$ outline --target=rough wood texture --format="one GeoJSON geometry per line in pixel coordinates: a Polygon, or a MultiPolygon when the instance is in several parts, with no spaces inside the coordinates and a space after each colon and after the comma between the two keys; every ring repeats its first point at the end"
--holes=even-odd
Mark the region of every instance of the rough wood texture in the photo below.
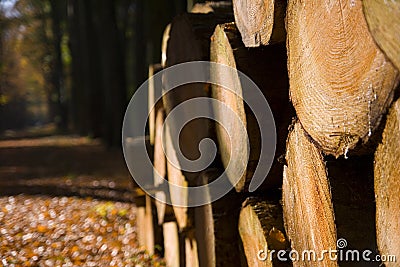
{"type": "Polygon", "coordinates": [[[153,255],[155,251],[154,249],[155,247],[155,235],[153,219],[153,212],[152,207],[153,209],[152,201],[151,197],[148,195],[146,195],[145,220],[144,218],[145,226],[145,245],[147,252],[151,255],[153,255]]]}
{"type": "Polygon", "coordinates": [[[171,187],[170,185],[170,195],[173,208],[177,223],[180,229],[183,229],[187,227],[189,223],[188,220],[188,208],[186,207],[188,200],[188,193],[187,189],[188,184],[186,179],[179,166],[174,163],[179,163],[177,159],[176,153],[175,149],[172,144],[171,137],[170,126],[165,124],[165,133],[164,131],[165,139],[165,150],[167,158],[167,173],[168,181],[173,184],[180,186],[179,188],[171,187]]]}
{"type": "MultiPolygon", "coordinates": [[[[383,135],[382,142],[379,146],[375,154],[375,164],[374,169],[376,208],[376,215],[377,237],[378,245],[380,253],[384,255],[396,255],[399,262],[400,258],[400,170],[399,166],[400,160],[400,100],[396,100],[389,113],[383,135]]],[[[398,262],[384,263],[387,267],[398,266],[398,262]]]]}
{"type": "Polygon", "coordinates": [[[286,9],[286,0],[255,0],[251,1],[245,0],[233,0],[234,13],[235,17],[235,21],[242,37],[242,40],[246,47],[257,47],[261,45],[267,45],[285,41],[286,34],[284,21],[286,9]]]}
{"type": "Polygon", "coordinates": [[[330,154],[337,157],[356,147],[358,142],[367,143],[393,99],[393,92],[398,82],[398,72],[377,46],[369,32],[362,10],[362,4],[360,0],[345,1],[309,1],[289,0],[287,11],[287,38],[288,60],[291,99],[301,123],[306,131],[318,144],[326,154],[330,154]]]}
{"type": "MultiPolygon", "coordinates": [[[[298,121],[294,126],[288,137],[286,157],[287,165],[284,169],[282,192],[283,210],[285,226],[286,231],[291,243],[292,248],[297,251],[301,251],[313,249],[319,256],[322,250],[336,249],[336,231],[334,221],[334,213],[331,198],[331,194],[327,177],[324,160],[318,148],[312,143],[298,121]]],[[[338,266],[337,262],[329,260],[326,256],[323,261],[297,261],[293,262],[293,266],[338,266]]]]}
{"type": "Polygon", "coordinates": [[[195,267],[199,267],[198,249],[197,242],[195,238],[195,231],[196,230],[192,229],[186,232],[185,233],[185,266],[195,267]]]}
{"type": "MultiPolygon", "coordinates": [[[[269,104],[274,116],[277,133],[276,157],[270,172],[265,182],[265,187],[278,185],[281,180],[282,166],[276,159],[284,153],[287,130],[291,120],[292,112],[289,101],[288,94],[289,83],[287,75],[286,54],[284,44],[273,45],[266,47],[249,49],[244,47],[234,23],[217,25],[211,40],[211,61],[230,66],[239,70],[251,78],[257,85],[263,93],[269,104]]],[[[228,167],[229,162],[238,169],[233,173],[238,173],[240,169],[246,168],[246,172],[235,186],[237,191],[246,190],[248,183],[251,179],[258,162],[260,151],[260,134],[257,121],[248,107],[240,96],[246,98],[251,97],[243,91],[237,74],[233,74],[234,77],[230,77],[232,72],[224,73],[215,71],[210,74],[223,84],[233,84],[232,88],[237,94],[215,85],[212,86],[212,96],[226,105],[235,112],[247,129],[250,145],[250,151],[237,133],[239,133],[240,123],[222,110],[214,108],[215,117],[221,123],[216,125],[217,137],[223,166],[228,167]],[[249,157],[249,163],[245,160],[249,157]]],[[[232,177],[228,176],[233,184],[237,177],[232,177]]]]}
{"type": "MultiPolygon", "coordinates": [[[[209,60],[210,38],[217,23],[227,21],[230,15],[210,13],[206,14],[196,13],[180,14],[172,20],[167,49],[167,59],[166,63],[167,67],[186,62],[193,61],[209,60]]],[[[210,120],[203,118],[196,118],[191,121],[179,132],[180,125],[173,119],[171,121],[171,136],[175,137],[179,136],[179,147],[174,148],[177,152],[179,148],[182,153],[187,159],[192,160],[198,159],[200,155],[199,147],[200,141],[206,138],[213,138],[212,124],[210,120]]],[[[163,102],[167,117],[173,109],[178,105],[190,99],[198,97],[209,97],[210,93],[210,85],[202,83],[191,83],[173,89],[163,96],[163,102]]],[[[182,114],[190,114],[195,107],[186,105],[183,109],[182,114]]],[[[187,172],[186,177],[189,181],[195,179],[198,174],[187,172]]],[[[211,110],[211,106],[203,106],[202,110],[211,110]]],[[[166,87],[168,84],[168,77],[165,77],[164,82],[166,87]]]]}
{"type": "Polygon", "coordinates": [[[149,66],[148,75],[149,79],[148,88],[148,100],[149,122],[148,120],[149,128],[149,132],[150,144],[154,146],[155,124],[155,118],[157,110],[161,107],[162,107],[162,100],[155,104],[155,99],[159,98],[161,95],[162,88],[156,88],[154,84],[154,80],[150,78],[162,69],[161,64],[152,64],[150,65],[149,66]]]}
{"type": "Polygon", "coordinates": [[[146,222],[145,217],[146,219],[145,213],[146,215],[146,209],[145,205],[141,205],[143,206],[137,206],[136,221],[137,229],[138,229],[137,233],[138,233],[137,237],[139,246],[143,248],[146,248],[146,222]]]}
{"type": "Polygon", "coordinates": [[[158,226],[154,218],[155,214],[155,207],[153,203],[153,199],[147,195],[135,198],[135,204],[137,207],[137,214],[136,218],[138,231],[138,241],[139,245],[147,251],[150,255],[156,253],[156,245],[161,245],[162,241],[162,230],[160,226],[158,226]]]}
{"type": "Polygon", "coordinates": [[[164,256],[166,263],[167,267],[180,267],[180,248],[179,239],[178,228],[176,222],[168,222],[163,224],[164,246],[164,256]]]}
{"type": "MultiPolygon", "coordinates": [[[[241,198],[236,194],[231,192],[215,202],[194,208],[194,221],[195,231],[198,249],[199,262],[200,266],[205,267],[228,266],[237,266],[240,261],[238,239],[239,241],[237,226],[241,198]]],[[[198,181],[198,186],[206,185],[218,177],[221,172],[215,169],[208,169],[200,174],[198,181]]]]}
{"type": "MultiPolygon", "coordinates": [[[[164,119],[164,112],[163,107],[157,110],[155,118],[155,129],[154,152],[154,162],[153,160],[154,168],[154,186],[157,187],[164,183],[167,178],[166,173],[167,175],[167,164],[162,142],[163,127],[164,119]]],[[[161,192],[156,192],[156,198],[165,201],[160,201],[156,200],[155,203],[157,211],[158,221],[159,225],[163,223],[167,207],[165,203],[167,197],[163,191],[159,191],[161,192]]]]}
{"type": "Polygon", "coordinates": [[[285,250],[291,247],[285,235],[283,221],[282,209],[278,200],[274,201],[265,201],[255,198],[248,198],[243,204],[240,214],[239,223],[239,231],[245,254],[248,266],[252,267],[259,266],[292,266],[290,262],[279,261],[276,257],[276,254],[271,257],[268,253],[268,250],[276,250],[274,251],[285,250]],[[263,254],[258,252],[263,249],[263,254]]]}
{"type": "Polygon", "coordinates": [[[399,71],[400,69],[400,2],[396,0],[365,0],[363,2],[364,12],[370,31],[376,42],[379,46],[398,69],[399,71]]]}

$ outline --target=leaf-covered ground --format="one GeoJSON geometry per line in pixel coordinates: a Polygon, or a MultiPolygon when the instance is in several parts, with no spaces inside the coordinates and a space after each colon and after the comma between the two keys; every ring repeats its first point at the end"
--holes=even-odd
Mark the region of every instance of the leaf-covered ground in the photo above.
{"type": "Polygon", "coordinates": [[[66,136],[54,136],[48,137],[32,138],[0,141],[0,266],[163,266],[164,262],[158,257],[149,255],[136,243],[135,208],[134,203],[126,202],[132,194],[129,190],[131,182],[120,151],[106,149],[98,142],[85,138],[66,136]]]}

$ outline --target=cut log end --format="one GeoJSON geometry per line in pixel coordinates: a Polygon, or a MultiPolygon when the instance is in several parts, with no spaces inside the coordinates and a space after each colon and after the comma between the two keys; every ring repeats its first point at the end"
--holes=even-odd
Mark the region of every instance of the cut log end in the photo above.
{"type": "MultiPolygon", "coordinates": [[[[215,106],[213,111],[218,122],[216,130],[222,163],[226,169],[229,165],[233,169],[227,172],[228,177],[237,191],[246,191],[259,161],[261,150],[261,135],[258,121],[250,108],[245,102],[254,97],[254,92],[249,92],[248,88],[243,88],[238,73],[234,71],[215,69],[211,74],[214,80],[230,89],[213,84],[212,89],[212,97],[228,106],[230,110],[215,106]],[[243,137],[243,125],[247,134],[243,137]],[[246,145],[248,138],[250,147],[246,145]],[[240,177],[242,170],[246,171],[240,177]]],[[[288,97],[288,81],[286,59],[286,52],[284,44],[273,45],[266,47],[249,49],[244,46],[234,23],[229,23],[216,26],[211,42],[210,61],[229,66],[240,71],[249,77],[258,87],[269,104],[274,117],[277,135],[276,156],[281,156],[284,152],[287,130],[292,116],[292,112],[288,97]]],[[[261,188],[273,187],[281,183],[282,167],[275,158],[267,178],[261,188]]]]}
{"type": "Polygon", "coordinates": [[[278,0],[258,0],[254,1],[234,0],[233,2],[235,21],[242,37],[242,40],[246,47],[257,47],[261,45],[265,45],[277,43],[285,41],[286,35],[284,20],[286,9],[286,1],[278,0]]]}
{"type": "Polygon", "coordinates": [[[362,1],[364,12],[370,31],[376,42],[379,46],[398,69],[400,70],[400,22],[399,18],[400,16],[400,1],[374,0],[369,0],[367,1],[362,1]]]}
{"type": "Polygon", "coordinates": [[[283,226],[282,209],[278,201],[262,201],[255,198],[249,198],[244,202],[243,207],[240,213],[239,224],[239,232],[247,262],[249,266],[291,266],[290,262],[281,261],[274,255],[268,252],[273,250],[276,252],[288,249],[290,246],[285,234],[283,226]]]}
{"type": "Polygon", "coordinates": [[[393,92],[398,83],[398,71],[384,55],[375,43],[369,32],[362,10],[362,4],[360,0],[349,1],[345,2],[324,0],[316,2],[289,1],[287,15],[287,36],[288,60],[290,83],[290,95],[298,117],[307,133],[318,143],[325,153],[338,157],[357,147],[359,143],[364,144],[369,141],[374,131],[378,126],[393,98],[393,92]]]}

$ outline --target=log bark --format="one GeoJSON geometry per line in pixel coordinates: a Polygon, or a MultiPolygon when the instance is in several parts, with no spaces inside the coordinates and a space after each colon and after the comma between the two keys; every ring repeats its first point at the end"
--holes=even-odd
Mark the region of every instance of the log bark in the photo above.
{"type": "Polygon", "coordinates": [[[277,43],[285,41],[286,35],[284,17],[285,19],[286,5],[286,1],[282,0],[258,0],[254,1],[240,0],[234,0],[233,3],[235,19],[236,24],[242,36],[242,40],[246,47],[257,47],[261,45],[265,45],[277,43]]]}
{"type": "Polygon", "coordinates": [[[371,33],[374,39],[379,46],[385,53],[395,66],[400,70],[400,19],[399,21],[400,13],[400,1],[373,0],[363,1],[364,13],[371,33]]]}
{"type": "Polygon", "coordinates": [[[289,258],[284,258],[288,261],[282,261],[277,258],[278,251],[290,249],[290,245],[284,231],[282,208],[280,205],[278,200],[267,201],[254,198],[248,198],[243,204],[240,214],[239,223],[239,231],[245,254],[248,266],[292,266],[289,258]],[[269,254],[273,249],[276,254],[269,254]],[[259,253],[261,249],[263,253],[259,253]]]}
{"type": "Polygon", "coordinates": [[[392,64],[378,48],[369,32],[362,10],[361,0],[343,1],[332,1],[304,2],[296,0],[289,0],[287,11],[287,42],[290,91],[291,100],[296,110],[297,115],[306,132],[315,140],[325,153],[336,156],[345,155],[359,143],[365,144],[371,137],[393,99],[393,92],[399,80],[398,72],[392,64]]]}
{"type": "MultiPolygon", "coordinates": [[[[286,62],[286,51],[283,43],[261,48],[247,49],[241,41],[239,33],[233,24],[223,24],[216,27],[211,43],[211,61],[227,65],[237,69],[251,78],[259,87],[269,104],[274,116],[277,134],[276,156],[273,165],[263,187],[273,187],[281,183],[282,166],[276,159],[284,153],[287,130],[293,113],[289,102],[288,91],[289,86],[286,62]]],[[[212,96],[226,105],[235,112],[247,129],[250,145],[250,151],[247,150],[247,143],[243,143],[241,138],[237,134],[241,126],[232,116],[224,113],[222,109],[214,109],[215,118],[221,123],[216,126],[217,137],[222,161],[225,168],[228,166],[229,162],[239,170],[245,167],[246,171],[235,186],[237,191],[246,190],[258,163],[261,144],[259,127],[255,117],[239,95],[245,99],[251,97],[242,90],[238,75],[233,74],[234,77],[229,77],[232,72],[226,73],[213,72],[214,78],[222,84],[226,84],[226,80],[235,85],[231,88],[235,93],[216,85],[212,85],[212,96]],[[248,157],[250,162],[245,161],[248,157]]],[[[228,177],[233,182],[237,181],[237,177],[228,177]]]]}
{"type": "Polygon", "coordinates": [[[167,267],[180,267],[180,248],[179,239],[178,228],[176,222],[171,221],[163,224],[164,246],[164,256],[166,263],[167,267]]]}
{"type": "MultiPolygon", "coordinates": [[[[239,238],[237,224],[239,216],[239,210],[241,197],[233,192],[230,192],[222,198],[211,203],[194,208],[194,223],[196,238],[198,249],[199,264],[203,267],[230,266],[237,266],[240,261],[240,255],[238,242],[239,238]]],[[[213,168],[202,172],[198,178],[198,186],[206,185],[218,177],[222,172],[213,168]]]]}
{"type": "MultiPolygon", "coordinates": [[[[286,157],[287,165],[284,169],[282,192],[283,209],[285,228],[293,249],[299,252],[307,250],[314,250],[318,256],[321,255],[322,250],[336,249],[336,231],[334,221],[334,213],[331,198],[331,194],[327,177],[324,160],[321,153],[316,146],[312,143],[298,121],[294,126],[288,137],[286,157]]],[[[336,261],[332,261],[326,256],[323,261],[294,261],[292,266],[338,266],[336,261]]]]}
{"type": "Polygon", "coordinates": [[[148,105],[149,119],[148,123],[149,127],[149,132],[150,144],[154,146],[155,126],[155,119],[157,111],[161,106],[162,108],[162,100],[155,104],[155,100],[162,96],[161,95],[162,88],[156,88],[153,79],[150,78],[162,69],[161,64],[152,64],[150,65],[149,66],[149,71],[148,78],[149,76],[148,91],[148,105]]]}
{"type": "MultiPolygon", "coordinates": [[[[400,160],[400,100],[396,100],[389,113],[383,134],[382,143],[379,145],[375,154],[375,164],[374,169],[376,208],[376,216],[377,238],[379,251],[383,255],[396,255],[398,262],[400,255],[400,172],[399,166],[400,160]]],[[[387,267],[397,266],[398,263],[392,262],[384,262],[387,267]]]]}

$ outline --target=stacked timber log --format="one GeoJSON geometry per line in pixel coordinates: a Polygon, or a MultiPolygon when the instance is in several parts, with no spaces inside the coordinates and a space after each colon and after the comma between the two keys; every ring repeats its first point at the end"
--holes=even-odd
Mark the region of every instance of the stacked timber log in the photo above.
{"type": "MultiPolygon", "coordinates": [[[[190,13],[177,16],[171,23],[168,42],[166,49],[166,68],[181,63],[193,61],[209,60],[210,41],[210,37],[216,25],[229,19],[231,16],[225,13],[221,14],[215,13],[190,13]]],[[[198,118],[191,121],[179,132],[179,125],[172,119],[166,126],[166,150],[167,156],[170,160],[167,163],[167,175],[170,182],[183,188],[180,192],[171,192],[171,199],[172,203],[187,203],[187,193],[185,187],[195,184],[198,173],[194,172],[185,172],[178,166],[180,162],[177,152],[181,152],[188,160],[194,160],[200,157],[199,147],[200,141],[206,138],[213,138],[212,127],[211,123],[208,119],[198,118]],[[179,136],[179,145],[174,147],[171,137],[179,136]]],[[[183,85],[170,91],[162,97],[166,116],[178,105],[190,99],[198,97],[209,97],[209,85],[201,83],[192,83],[194,84],[183,85]]],[[[173,206],[175,214],[180,229],[184,229],[190,226],[191,221],[188,208],[173,206]]],[[[204,107],[204,109],[209,109],[212,107],[204,107]]],[[[184,109],[183,113],[189,112],[184,109]]]]}
{"type": "MultiPolygon", "coordinates": [[[[400,259],[400,174],[397,166],[400,161],[400,103],[396,92],[399,82],[399,4],[395,1],[361,0],[341,1],[259,0],[255,1],[233,0],[234,19],[226,4],[208,3],[194,6],[192,13],[178,15],[166,29],[163,39],[162,67],[166,68],[184,62],[203,60],[224,64],[245,74],[253,80],[269,103],[276,124],[277,142],[275,158],[270,172],[257,192],[249,192],[248,187],[259,162],[261,150],[261,132],[255,116],[243,99],[248,98],[238,74],[234,72],[210,72],[211,77],[224,84],[225,80],[234,85],[235,94],[220,86],[197,83],[181,86],[166,94],[150,113],[150,141],[154,148],[154,168],[157,173],[151,181],[156,189],[167,181],[184,188],[178,191],[156,193],[157,200],[152,201],[142,196],[138,202],[138,223],[144,234],[139,233],[139,241],[153,253],[158,229],[147,224],[163,225],[164,254],[168,266],[381,266],[397,266],[395,262],[385,262],[386,258],[357,262],[327,255],[321,259],[324,251],[340,249],[347,255],[345,251],[370,249],[371,257],[393,255],[400,259]],[[237,136],[240,126],[233,116],[215,107],[203,107],[212,110],[220,124],[204,119],[197,119],[188,123],[181,132],[173,120],[165,123],[166,118],[178,105],[196,97],[211,97],[220,101],[230,108],[246,128],[249,139],[249,151],[237,136]],[[246,170],[242,177],[228,177],[235,189],[215,202],[194,208],[185,206],[189,199],[187,187],[206,185],[213,181],[227,168],[228,163],[246,170]],[[190,160],[200,157],[199,142],[206,138],[214,139],[218,148],[218,157],[206,171],[192,172],[182,170],[177,154],[178,150],[190,160]],[[286,252],[283,260],[267,253],[292,250],[298,252],[300,257],[292,261],[286,252]],[[301,259],[303,251],[314,251],[316,259],[301,259]],[[167,199],[182,205],[167,205],[162,201],[167,199]],[[179,135],[178,147],[171,139],[179,135]]],[[[152,104],[161,93],[149,88],[149,100],[152,104]]],[[[149,73],[153,73],[158,66],[154,65],[149,73]]],[[[163,79],[164,87],[169,80],[163,79]]]]}
{"type": "MultiPolygon", "coordinates": [[[[282,197],[285,225],[293,249],[299,252],[309,250],[314,250],[319,256],[322,250],[336,249],[336,232],[334,220],[334,214],[324,160],[321,153],[316,146],[312,143],[299,123],[295,123],[291,132],[288,138],[286,156],[287,165],[284,170],[283,176],[282,197]]],[[[319,262],[310,262],[308,266],[337,266],[336,262],[327,258],[319,262]]],[[[295,262],[293,266],[303,266],[303,262],[295,262]]]]}
{"type": "Polygon", "coordinates": [[[339,1],[321,1],[305,4],[299,1],[289,1],[287,13],[287,36],[288,62],[291,100],[296,110],[296,114],[305,130],[325,153],[338,157],[355,148],[358,143],[366,143],[370,138],[382,119],[392,101],[394,89],[398,82],[398,72],[376,45],[369,31],[363,14],[361,1],[349,1],[343,4],[339,1]],[[321,22],[325,27],[320,27],[321,22]]]}
{"type": "MultiPolygon", "coordinates": [[[[237,230],[241,198],[232,191],[229,194],[214,202],[201,206],[195,208],[195,230],[198,249],[199,262],[200,266],[208,267],[217,266],[235,266],[240,262],[239,245],[239,238],[237,230]]],[[[206,185],[213,181],[221,174],[221,170],[215,169],[210,169],[201,173],[198,179],[198,185],[206,185]]]]}
{"type": "Polygon", "coordinates": [[[286,37],[284,18],[285,18],[286,7],[287,3],[283,0],[267,0],[269,1],[261,0],[250,1],[242,0],[233,0],[234,13],[236,25],[241,33],[242,40],[246,47],[257,47],[261,45],[266,45],[284,42],[286,37]]]}
{"type": "MultiPolygon", "coordinates": [[[[286,138],[292,115],[292,111],[288,97],[288,82],[286,62],[286,52],[284,43],[277,44],[266,47],[247,49],[240,39],[240,34],[233,23],[217,25],[211,40],[211,61],[229,66],[242,72],[254,81],[268,101],[274,117],[277,131],[277,139],[276,156],[269,174],[264,184],[264,188],[276,187],[280,183],[283,165],[277,161],[278,157],[284,154],[286,138]]],[[[216,126],[216,130],[222,162],[225,168],[231,164],[239,169],[244,167],[246,171],[237,183],[233,183],[238,177],[229,177],[238,192],[245,190],[251,180],[259,159],[261,150],[261,135],[258,123],[254,115],[243,99],[250,99],[249,93],[241,85],[238,74],[227,71],[221,72],[210,73],[221,84],[226,84],[226,81],[234,81],[232,88],[235,92],[230,91],[218,85],[212,85],[212,96],[226,105],[238,116],[247,129],[250,143],[250,151],[246,151],[246,145],[234,133],[238,133],[241,125],[235,124],[235,120],[221,110],[214,110],[215,116],[220,123],[216,126]],[[248,162],[243,160],[249,158],[248,162]]]]}
{"type": "Polygon", "coordinates": [[[151,77],[153,77],[156,73],[162,69],[162,68],[161,64],[153,64],[149,66],[148,74],[149,78],[148,85],[148,92],[149,124],[149,134],[150,144],[154,146],[155,124],[156,114],[158,110],[162,105],[162,101],[157,101],[159,102],[155,103],[155,100],[159,98],[161,95],[161,88],[155,86],[154,81],[151,77]]]}
{"type": "Polygon", "coordinates": [[[362,1],[365,15],[371,33],[378,45],[397,68],[400,69],[400,45],[399,47],[400,39],[400,2],[398,1],[374,0],[362,1]]]}
{"type": "Polygon", "coordinates": [[[278,251],[286,251],[290,246],[288,241],[285,235],[285,231],[283,225],[282,209],[277,199],[264,200],[259,198],[249,198],[244,201],[240,213],[239,223],[238,227],[247,265],[250,266],[291,266],[290,259],[284,258],[287,260],[280,261],[276,255],[278,251]],[[271,253],[274,251],[275,255],[271,253]]]}
{"type": "MultiPolygon", "coordinates": [[[[374,168],[375,182],[377,236],[378,248],[383,255],[396,255],[398,260],[400,253],[400,171],[399,167],[400,159],[400,100],[397,100],[393,105],[388,115],[385,128],[383,133],[382,142],[379,146],[375,154],[375,164],[374,168]]],[[[389,262],[385,264],[388,267],[396,266],[396,262],[389,262]]]]}

